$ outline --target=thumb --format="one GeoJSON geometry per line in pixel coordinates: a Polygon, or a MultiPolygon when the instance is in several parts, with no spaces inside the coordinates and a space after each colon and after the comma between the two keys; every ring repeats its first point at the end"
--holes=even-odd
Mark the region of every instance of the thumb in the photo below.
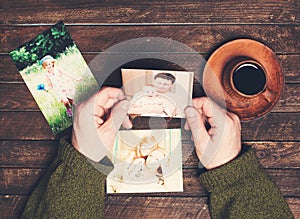
{"type": "Polygon", "coordinates": [[[195,145],[198,150],[203,151],[205,148],[210,139],[210,136],[207,131],[205,127],[204,122],[201,115],[200,114],[194,107],[187,107],[185,110],[185,112],[187,123],[192,133],[193,138],[194,142],[195,145]]]}
{"type": "Polygon", "coordinates": [[[103,127],[103,130],[109,131],[110,135],[114,138],[119,130],[123,122],[126,121],[128,111],[130,104],[130,102],[126,100],[123,100],[118,103],[112,108],[110,116],[107,120],[101,127],[101,130],[103,127]]]}

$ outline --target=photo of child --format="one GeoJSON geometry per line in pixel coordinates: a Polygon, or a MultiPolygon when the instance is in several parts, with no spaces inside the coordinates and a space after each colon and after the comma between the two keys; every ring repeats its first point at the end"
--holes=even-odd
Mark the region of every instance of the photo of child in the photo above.
{"type": "Polygon", "coordinates": [[[138,130],[130,131],[126,130],[120,131],[116,140],[114,147],[111,152],[111,159],[115,167],[113,171],[109,175],[107,179],[107,187],[108,193],[118,193],[147,192],[159,192],[182,191],[181,146],[181,138],[180,129],[167,129],[163,130],[138,130]]]}
{"type": "Polygon", "coordinates": [[[132,104],[128,112],[132,116],[150,116],[173,117],[184,118],[184,108],[191,103],[192,94],[193,72],[177,71],[144,70],[142,69],[122,69],[122,73],[123,87],[125,94],[132,104]]]}
{"type": "Polygon", "coordinates": [[[168,117],[172,117],[176,115],[177,107],[176,109],[176,104],[172,99],[165,95],[161,94],[156,91],[154,87],[150,86],[145,86],[142,91],[134,95],[134,96],[131,101],[132,105],[131,106],[128,113],[132,115],[156,116],[158,116],[162,115],[168,117]]]}
{"type": "Polygon", "coordinates": [[[57,63],[55,59],[51,56],[47,55],[40,60],[40,64],[41,64],[43,69],[46,71],[45,76],[46,85],[45,90],[47,91],[51,89],[54,91],[58,99],[59,100],[63,103],[66,108],[66,114],[70,117],[72,117],[72,106],[74,101],[74,97],[76,89],[75,83],[77,83],[82,79],[79,77],[77,77],[68,73],[64,70],[58,67],[56,63],[57,63]]]}
{"type": "Polygon", "coordinates": [[[30,41],[10,52],[10,55],[14,62],[33,97],[47,121],[53,133],[56,134],[71,126],[73,118],[72,111],[73,106],[92,94],[99,89],[98,83],[93,75],[75,43],[71,38],[63,22],[59,22],[30,41]]]}
{"type": "Polygon", "coordinates": [[[137,145],[128,155],[126,162],[129,164],[127,169],[128,171],[128,176],[133,177],[140,177],[146,175],[147,170],[149,170],[153,172],[158,178],[160,183],[163,182],[163,178],[161,175],[161,165],[160,161],[164,159],[166,155],[166,151],[165,149],[160,147],[155,137],[153,136],[146,136],[148,137],[143,137],[137,145]]]}

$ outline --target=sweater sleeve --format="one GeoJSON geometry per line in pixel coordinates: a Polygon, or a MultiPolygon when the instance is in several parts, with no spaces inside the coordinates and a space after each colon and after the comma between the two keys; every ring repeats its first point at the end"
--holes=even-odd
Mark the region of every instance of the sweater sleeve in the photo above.
{"type": "Polygon", "coordinates": [[[27,202],[21,218],[102,218],[104,209],[105,185],[106,175],[112,170],[112,166],[105,164],[97,163],[90,160],[75,150],[68,142],[66,138],[61,139],[57,156],[37,185],[27,202]]]}
{"type": "Polygon", "coordinates": [[[199,178],[201,183],[209,191],[209,205],[211,217],[214,219],[225,218],[252,218],[264,218],[268,219],[279,218],[294,218],[288,206],[279,190],[267,175],[260,165],[252,149],[248,147],[244,147],[242,154],[234,160],[218,168],[202,173],[199,178]]]}

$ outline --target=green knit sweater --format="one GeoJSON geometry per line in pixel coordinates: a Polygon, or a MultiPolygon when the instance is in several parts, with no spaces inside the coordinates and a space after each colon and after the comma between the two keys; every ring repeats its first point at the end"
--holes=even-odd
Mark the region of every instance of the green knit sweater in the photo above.
{"type": "MultiPolygon", "coordinates": [[[[107,173],[112,170],[112,167],[90,161],[74,149],[64,137],[60,142],[58,154],[28,200],[21,218],[102,218],[104,210],[105,186],[106,175],[96,169],[98,168],[106,169],[107,173]]],[[[208,191],[210,195],[209,200],[209,206],[211,217],[216,218],[282,218],[286,219],[293,218],[292,214],[279,190],[260,167],[254,153],[250,148],[246,148],[238,158],[231,162],[218,168],[202,173],[199,178],[202,184],[208,191]]]]}

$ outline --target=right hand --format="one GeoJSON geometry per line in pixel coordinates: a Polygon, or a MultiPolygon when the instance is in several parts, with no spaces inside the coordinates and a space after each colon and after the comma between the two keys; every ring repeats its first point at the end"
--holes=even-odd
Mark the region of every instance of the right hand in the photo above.
{"type": "Polygon", "coordinates": [[[194,141],[196,153],[203,166],[207,169],[212,169],[225,164],[237,157],[241,150],[241,125],[238,116],[223,109],[210,99],[206,97],[193,99],[193,107],[187,107],[185,110],[186,120],[185,129],[192,131],[192,140],[194,141]],[[208,131],[205,127],[207,121],[211,127],[208,131]]]}

